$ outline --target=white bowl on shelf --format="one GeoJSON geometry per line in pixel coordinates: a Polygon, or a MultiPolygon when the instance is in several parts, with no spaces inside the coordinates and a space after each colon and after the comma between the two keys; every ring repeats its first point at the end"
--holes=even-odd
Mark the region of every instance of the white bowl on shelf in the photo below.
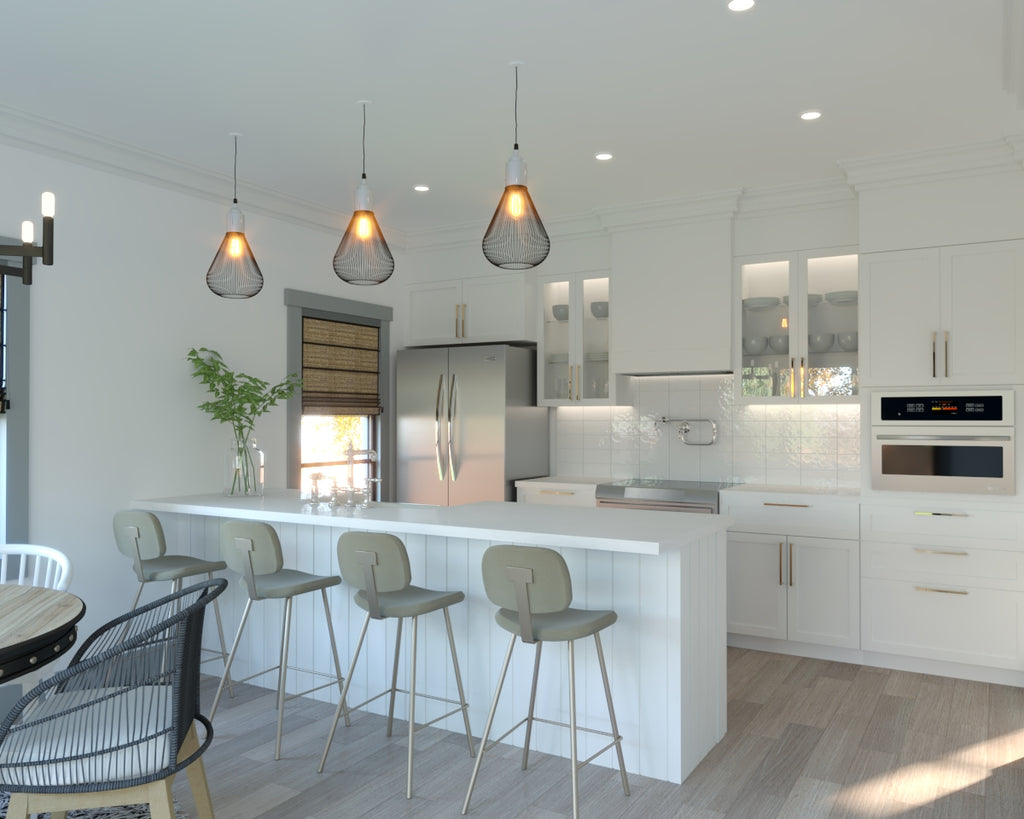
{"type": "Polygon", "coordinates": [[[856,351],[858,348],[858,332],[844,332],[838,334],[838,343],[840,348],[845,351],[856,351]]]}
{"type": "Polygon", "coordinates": [[[569,304],[556,304],[552,306],[552,316],[558,321],[565,321],[568,319],[569,311],[569,304]]]}
{"type": "Polygon", "coordinates": [[[808,334],[808,348],[810,352],[817,353],[824,353],[831,349],[835,340],[835,334],[831,333],[808,334]]]}
{"type": "Polygon", "coordinates": [[[608,301],[604,300],[600,301],[591,301],[590,308],[592,315],[596,318],[607,318],[609,314],[609,306],[608,301]]]}
{"type": "Polygon", "coordinates": [[[769,337],[768,342],[770,347],[774,352],[784,354],[789,352],[789,338],[788,333],[784,335],[774,335],[769,337]]]}
{"type": "Polygon", "coordinates": [[[747,355],[760,355],[767,349],[768,343],[768,338],[763,335],[758,337],[743,337],[742,342],[743,352],[747,355]]]}

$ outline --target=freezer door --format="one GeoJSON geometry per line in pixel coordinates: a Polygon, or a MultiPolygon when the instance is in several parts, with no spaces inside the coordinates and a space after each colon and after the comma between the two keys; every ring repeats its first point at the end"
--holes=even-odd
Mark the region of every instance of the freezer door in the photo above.
{"type": "Polygon", "coordinates": [[[399,502],[448,505],[448,403],[450,388],[447,348],[401,349],[397,354],[396,382],[397,434],[397,498],[399,502]]]}
{"type": "Polygon", "coordinates": [[[499,345],[490,346],[449,348],[449,389],[448,414],[450,421],[450,449],[449,504],[454,505],[482,501],[505,501],[506,349],[499,345]]]}

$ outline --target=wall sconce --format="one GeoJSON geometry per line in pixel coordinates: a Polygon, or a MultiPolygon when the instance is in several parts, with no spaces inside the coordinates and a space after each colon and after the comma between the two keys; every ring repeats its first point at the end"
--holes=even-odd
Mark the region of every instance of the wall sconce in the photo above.
{"type": "Polygon", "coordinates": [[[20,276],[24,284],[28,285],[32,284],[32,267],[34,258],[41,258],[43,265],[53,265],[53,230],[55,210],[55,195],[51,192],[43,192],[41,200],[41,208],[43,220],[43,237],[41,246],[34,245],[34,222],[26,220],[22,224],[22,245],[0,245],[0,257],[16,256],[22,258],[22,266],[20,271],[15,267],[0,265],[0,271],[5,275],[20,276]]]}

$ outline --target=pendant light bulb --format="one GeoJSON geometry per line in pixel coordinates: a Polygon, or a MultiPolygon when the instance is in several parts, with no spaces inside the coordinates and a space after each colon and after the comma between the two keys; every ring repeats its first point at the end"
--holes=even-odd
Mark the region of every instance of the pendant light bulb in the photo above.
{"type": "Polygon", "coordinates": [[[237,150],[238,134],[231,134],[234,138],[234,192],[233,203],[227,217],[227,232],[209,269],[206,278],[208,286],[213,293],[224,298],[242,299],[251,297],[259,293],[263,286],[264,279],[244,234],[244,215],[238,207],[237,192],[237,150]]]}
{"type": "Polygon", "coordinates": [[[358,285],[375,285],[386,281],[393,273],[395,262],[372,209],[372,196],[366,180],[365,163],[366,102],[363,106],[363,168],[360,183],[356,192],[354,212],[333,259],[333,267],[337,276],[347,283],[358,285]]]}
{"type": "Polygon", "coordinates": [[[512,156],[506,164],[505,189],[483,238],[482,245],[483,253],[489,262],[504,269],[527,269],[537,266],[547,258],[550,250],[550,240],[526,187],[526,164],[519,154],[518,135],[518,65],[515,65],[516,79],[515,104],[515,139],[512,156]]]}

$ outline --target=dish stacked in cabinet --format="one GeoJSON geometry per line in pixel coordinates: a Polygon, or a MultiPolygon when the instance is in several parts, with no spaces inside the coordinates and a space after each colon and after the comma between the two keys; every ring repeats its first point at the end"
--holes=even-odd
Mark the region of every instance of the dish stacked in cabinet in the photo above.
{"type": "Polygon", "coordinates": [[[721,513],[732,518],[727,541],[727,627],[732,645],[758,646],[735,635],[741,635],[855,649],[859,647],[858,495],[842,495],[757,491],[728,489],[721,492],[721,513]]]}
{"type": "Polygon", "coordinates": [[[861,508],[862,553],[862,650],[991,667],[1020,670],[1024,665],[1024,516],[1015,511],[934,502],[908,505],[863,504],[861,508]]]}

